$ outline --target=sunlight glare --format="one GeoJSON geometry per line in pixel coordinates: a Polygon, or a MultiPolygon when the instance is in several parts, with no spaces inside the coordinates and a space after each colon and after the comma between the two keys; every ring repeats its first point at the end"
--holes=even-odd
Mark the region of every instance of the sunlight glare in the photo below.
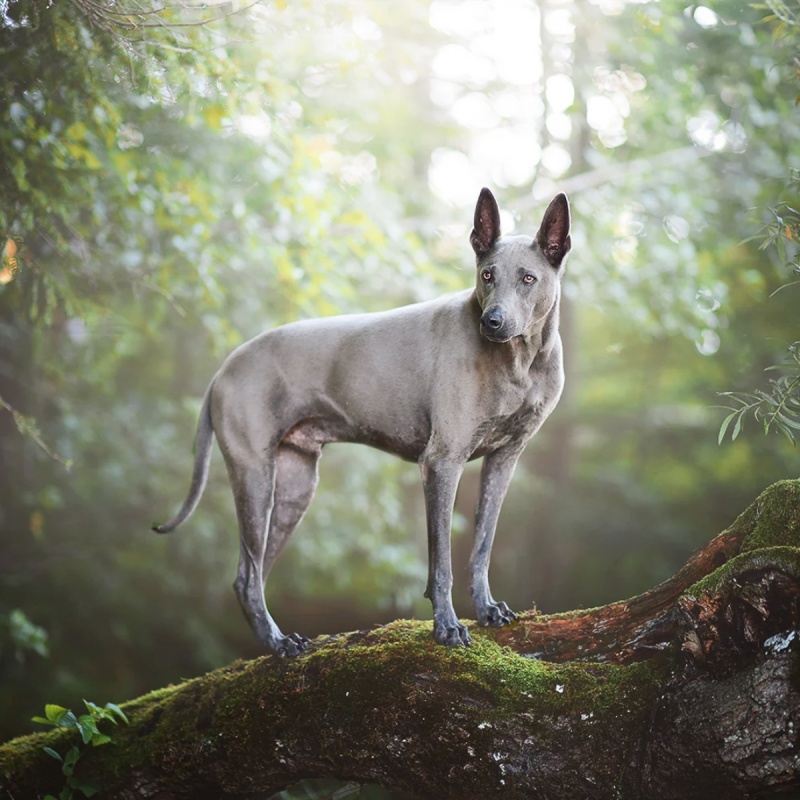
{"type": "MultiPolygon", "coordinates": [[[[534,179],[542,157],[542,119],[546,113],[542,89],[543,71],[540,36],[541,17],[538,7],[529,0],[462,0],[436,0],[430,6],[429,21],[433,27],[459,40],[442,46],[433,62],[434,76],[430,86],[431,100],[448,113],[465,131],[464,151],[439,149],[433,154],[429,170],[429,184],[433,192],[449,205],[461,207],[474,202],[474,193],[483,185],[504,186],[522,186],[534,179]],[[503,83],[503,90],[492,91],[491,83],[498,80],[503,83]]],[[[552,125],[563,138],[568,135],[568,121],[562,114],[575,101],[572,81],[567,76],[553,76],[548,83],[550,110],[563,116],[552,119],[552,125]]],[[[574,31],[569,14],[557,14],[549,24],[555,27],[560,38],[573,36],[574,31]]],[[[568,167],[568,154],[559,146],[548,155],[553,173],[560,173],[568,167]]]]}
{"type": "Polygon", "coordinates": [[[456,207],[462,207],[473,204],[484,182],[477,173],[470,159],[462,152],[446,148],[438,148],[432,153],[429,174],[429,185],[432,191],[447,204],[456,207]]]}
{"type": "Polygon", "coordinates": [[[497,77],[497,69],[490,58],[477,56],[469,49],[459,44],[449,44],[442,47],[437,54],[433,62],[433,70],[435,75],[440,78],[458,83],[463,83],[475,88],[481,88],[497,77]]]}
{"type": "Polygon", "coordinates": [[[569,116],[563,113],[552,113],[547,116],[546,123],[547,129],[550,135],[555,139],[561,141],[568,141],[572,133],[572,122],[569,116]]]}
{"type": "Polygon", "coordinates": [[[377,41],[383,38],[381,28],[372,20],[365,16],[359,15],[353,19],[351,27],[356,36],[365,41],[377,41]]]}
{"type": "Polygon", "coordinates": [[[548,77],[545,90],[547,101],[553,110],[559,112],[563,112],[570,108],[574,101],[574,87],[572,81],[568,76],[561,74],[558,74],[548,77]]]}
{"type": "Polygon", "coordinates": [[[700,5],[695,8],[692,16],[695,22],[700,26],[706,29],[716,27],[719,23],[719,17],[713,10],[705,6],[700,5]]]}
{"type": "Polygon", "coordinates": [[[452,107],[452,114],[458,123],[471,130],[482,130],[495,127],[500,123],[500,116],[490,102],[486,94],[478,92],[471,92],[459,98],[452,107]]]}
{"type": "Polygon", "coordinates": [[[545,169],[554,177],[558,177],[564,174],[570,168],[572,161],[570,154],[565,148],[557,144],[550,144],[542,153],[541,162],[545,169]]]}
{"type": "Polygon", "coordinates": [[[538,142],[538,131],[534,124],[521,124],[508,128],[498,128],[476,135],[470,148],[470,157],[483,173],[489,175],[493,184],[500,187],[524,185],[532,180],[542,156],[541,148],[538,142]]]}

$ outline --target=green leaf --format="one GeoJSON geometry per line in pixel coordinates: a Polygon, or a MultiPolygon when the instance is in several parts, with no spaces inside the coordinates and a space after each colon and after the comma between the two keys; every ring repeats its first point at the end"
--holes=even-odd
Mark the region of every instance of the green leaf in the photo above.
{"type": "Polygon", "coordinates": [[[718,440],[718,445],[722,445],[721,444],[724,438],[727,430],[731,422],[738,412],[734,411],[725,418],[721,424],[719,431],[718,440]]]}
{"type": "Polygon", "coordinates": [[[77,721],[77,726],[81,735],[82,739],[85,744],[90,742],[93,736],[99,734],[99,730],[93,718],[89,715],[82,715],[77,721]]]}
{"type": "Polygon", "coordinates": [[[783,413],[778,412],[778,417],[781,423],[782,423],[793,429],[800,430],[800,421],[795,420],[787,416],[783,413]]]}
{"type": "Polygon", "coordinates": [[[59,705],[51,704],[47,704],[45,707],[45,713],[47,720],[52,724],[57,725],[61,724],[63,717],[69,713],[68,709],[59,705]]]}
{"type": "Polygon", "coordinates": [[[733,429],[732,436],[732,440],[736,439],[741,431],[742,427],[742,418],[743,414],[740,412],[733,429]]]}
{"type": "Polygon", "coordinates": [[[82,740],[84,744],[88,744],[93,736],[92,732],[85,726],[79,723],[78,727],[82,740]]]}
{"type": "Polygon", "coordinates": [[[91,738],[91,742],[92,746],[99,746],[110,743],[113,741],[111,737],[102,733],[98,733],[91,738]]]}
{"type": "Polygon", "coordinates": [[[66,714],[62,718],[59,724],[61,727],[70,728],[77,726],[77,719],[75,715],[72,711],[68,710],[66,714]]]}
{"type": "Polygon", "coordinates": [[[59,761],[59,762],[63,761],[62,756],[58,752],[53,749],[46,746],[42,748],[44,752],[53,758],[59,761]]]}
{"type": "Polygon", "coordinates": [[[63,760],[64,764],[62,770],[66,776],[72,775],[75,765],[80,758],[81,755],[80,751],[77,747],[73,746],[67,752],[63,760]]]}
{"type": "Polygon", "coordinates": [[[795,440],[794,436],[790,430],[779,423],[778,422],[777,427],[778,431],[784,435],[788,440],[790,442],[794,445],[795,444],[795,440]]]}
{"type": "Polygon", "coordinates": [[[105,708],[108,709],[119,717],[126,724],[130,724],[127,717],[120,707],[113,703],[108,702],[110,703],[106,703],[105,708]]]}

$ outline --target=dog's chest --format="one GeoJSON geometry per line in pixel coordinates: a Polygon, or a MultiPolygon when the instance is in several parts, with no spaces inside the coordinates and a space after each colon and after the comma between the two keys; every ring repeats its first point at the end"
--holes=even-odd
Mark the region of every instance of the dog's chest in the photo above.
{"type": "Polygon", "coordinates": [[[549,376],[537,376],[526,386],[515,387],[515,391],[505,393],[502,404],[497,404],[479,427],[475,437],[473,458],[502,448],[514,442],[524,444],[538,429],[554,407],[560,394],[562,382],[557,375],[549,376]]]}
{"type": "Polygon", "coordinates": [[[502,448],[515,441],[526,441],[531,435],[536,426],[535,421],[537,413],[535,408],[522,408],[517,412],[504,418],[495,418],[487,422],[481,433],[480,441],[476,450],[476,454],[481,454],[502,448]]]}

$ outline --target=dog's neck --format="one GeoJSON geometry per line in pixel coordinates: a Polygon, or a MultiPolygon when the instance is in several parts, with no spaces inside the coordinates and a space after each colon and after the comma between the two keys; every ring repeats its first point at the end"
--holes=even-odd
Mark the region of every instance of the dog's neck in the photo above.
{"type": "Polygon", "coordinates": [[[559,331],[560,311],[561,287],[559,282],[557,289],[555,300],[550,311],[541,323],[541,327],[539,333],[539,346],[538,350],[543,356],[549,355],[553,348],[560,339],[559,331]]]}
{"type": "Polygon", "coordinates": [[[545,359],[552,353],[553,349],[560,340],[559,330],[560,296],[560,285],[559,285],[553,305],[545,317],[530,324],[523,334],[511,340],[515,347],[515,353],[519,366],[526,369],[531,369],[537,359],[545,359]]]}

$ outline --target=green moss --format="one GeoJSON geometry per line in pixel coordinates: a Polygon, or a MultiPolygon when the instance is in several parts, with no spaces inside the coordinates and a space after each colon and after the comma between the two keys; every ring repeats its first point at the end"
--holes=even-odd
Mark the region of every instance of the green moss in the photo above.
{"type": "Polygon", "coordinates": [[[785,480],[774,484],[764,491],[750,508],[733,524],[738,525],[740,521],[748,523],[750,530],[744,539],[741,549],[742,553],[766,547],[779,546],[800,547],[800,480],[785,480]]]}
{"type": "Polygon", "coordinates": [[[64,742],[66,737],[62,730],[50,731],[30,734],[19,737],[0,745],[0,775],[3,772],[5,765],[19,759],[26,760],[41,753],[42,747],[47,746],[53,747],[64,742]]]}
{"type": "Polygon", "coordinates": [[[579,663],[553,664],[522,656],[510,648],[496,643],[489,632],[470,624],[473,644],[468,648],[448,648],[438,645],[432,640],[429,623],[398,621],[368,635],[361,643],[348,646],[345,658],[341,646],[326,646],[295,661],[291,668],[319,683],[328,700],[345,695],[357,685],[359,697],[348,701],[348,708],[361,702],[368,704],[396,687],[413,697],[415,680],[421,691],[431,682],[451,695],[485,699],[485,705],[502,715],[532,710],[554,714],[568,713],[576,703],[583,708],[590,707],[597,713],[620,701],[620,693],[627,689],[642,690],[642,682],[654,685],[664,673],[664,665],[653,661],[625,666],[579,663]]]}
{"type": "Polygon", "coordinates": [[[705,593],[716,593],[731,585],[742,574],[752,570],[761,570],[771,568],[777,568],[782,569],[794,576],[800,576],[800,548],[789,546],[772,546],[749,551],[741,554],[731,559],[720,567],[687,589],[684,594],[695,597],[705,593]]]}
{"type": "Polygon", "coordinates": [[[543,619],[554,620],[569,620],[595,614],[603,609],[613,605],[617,605],[620,601],[614,601],[605,605],[586,608],[579,608],[547,615],[538,615],[530,617],[531,620],[543,619]]]}
{"type": "Polygon", "coordinates": [[[744,572],[772,567],[782,568],[793,575],[800,575],[800,479],[779,481],[767,488],[736,520],[727,532],[740,532],[743,536],[739,554],[687,589],[685,594],[695,596],[701,593],[718,592],[744,572]]]}

